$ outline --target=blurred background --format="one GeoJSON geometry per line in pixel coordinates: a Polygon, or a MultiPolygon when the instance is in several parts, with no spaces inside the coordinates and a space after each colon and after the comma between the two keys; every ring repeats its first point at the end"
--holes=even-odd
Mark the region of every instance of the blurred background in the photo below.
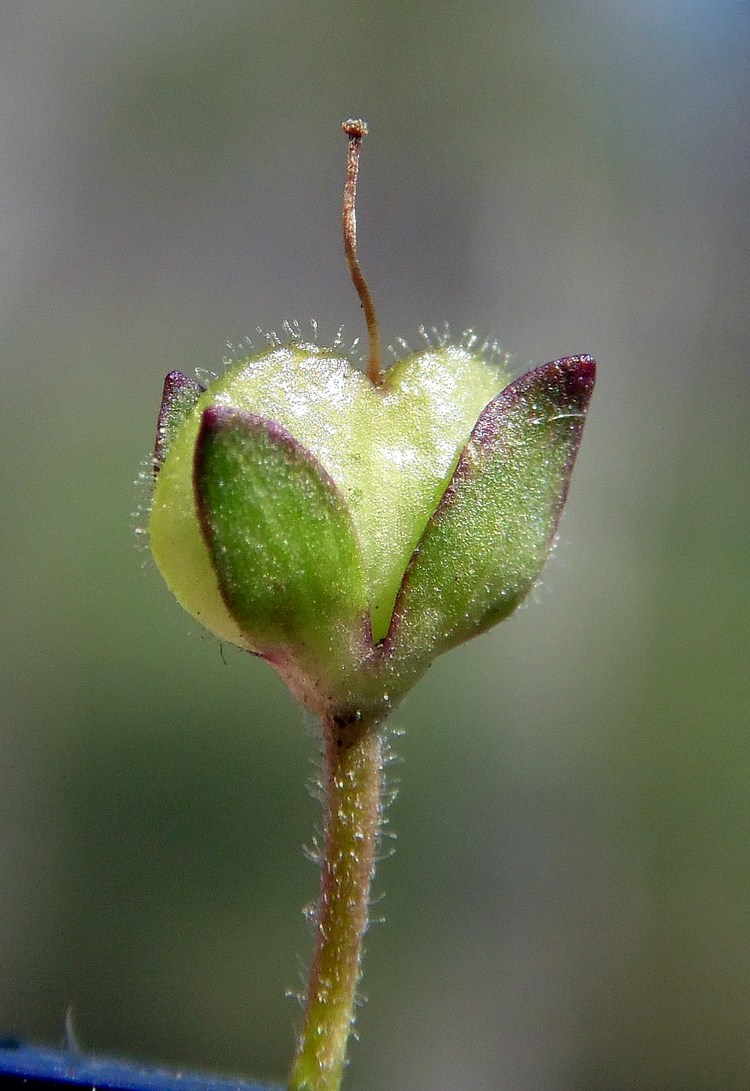
{"type": "Polygon", "coordinates": [[[399,794],[389,813],[398,851],[379,868],[375,914],[387,919],[369,934],[363,1007],[347,1087],[361,1091],[722,1091],[750,1087],[750,843],[748,389],[749,8],[739,0],[549,0],[392,2],[6,0],[0,7],[0,350],[6,385],[2,399],[0,882],[0,1029],[57,1045],[68,1007],[84,1050],[281,1081],[290,1061],[299,1011],[284,992],[299,988],[311,943],[299,909],[316,896],[317,874],[301,853],[319,818],[305,784],[314,772],[318,744],[271,670],[204,635],[171,599],[136,537],[148,491],[135,480],[151,449],[163,376],[170,368],[220,370],[228,341],[316,318],[322,342],[363,333],[340,247],[340,202],[346,146],[338,123],[359,113],[369,120],[360,187],[360,253],[387,340],[419,345],[420,323],[497,337],[519,371],[570,352],[596,355],[601,373],[558,546],[540,589],[511,622],[437,662],[396,716],[399,794]]]}

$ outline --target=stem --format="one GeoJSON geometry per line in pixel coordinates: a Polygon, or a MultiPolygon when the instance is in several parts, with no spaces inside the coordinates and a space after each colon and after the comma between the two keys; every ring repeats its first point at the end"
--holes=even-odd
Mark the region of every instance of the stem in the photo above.
{"type": "Polygon", "coordinates": [[[358,260],[356,237],[356,190],[360,151],[362,138],[368,131],[366,123],[360,119],[351,119],[341,124],[348,138],[347,175],[344,192],[342,222],[345,254],[351,278],[359,297],[365,316],[368,334],[369,348],[367,374],[372,383],[377,386],[382,383],[381,358],[382,354],[379,327],[373,302],[358,260]]]}
{"type": "Polygon", "coordinates": [[[333,717],[323,721],[326,806],[326,834],[316,932],[316,947],[311,972],[304,1026],[289,1083],[289,1091],[339,1091],[345,1063],[347,1041],[353,1025],[356,988],[359,981],[363,938],[367,927],[370,890],[381,817],[382,760],[383,741],[379,722],[361,721],[343,725],[333,717]]]}

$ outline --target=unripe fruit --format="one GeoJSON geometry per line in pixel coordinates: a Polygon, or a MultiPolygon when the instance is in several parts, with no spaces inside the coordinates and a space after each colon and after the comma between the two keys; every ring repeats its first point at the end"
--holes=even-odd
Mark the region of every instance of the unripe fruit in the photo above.
{"type": "Polygon", "coordinates": [[[374,309],[357,261],[354,195],[363,122],[345,122],[351,154],[343,212],[347,259],[367,317],[371,345],[367,374],[337,351],[295,341],[238,361],[207,390],[176,372],[167,376],[157,435],[156,476],[149,527],[153,556],[167,583],[182,605],[220,638],[268,659],[298,697],[317,714],[385,715],[437,654],[506,617],[536,581],[553,542],[594,381],[595,365],[589,356],[571,357],[532,371],[511,385],[502,368],[466,346],[439,343],[397,362],[382,375],[374,309]]]}

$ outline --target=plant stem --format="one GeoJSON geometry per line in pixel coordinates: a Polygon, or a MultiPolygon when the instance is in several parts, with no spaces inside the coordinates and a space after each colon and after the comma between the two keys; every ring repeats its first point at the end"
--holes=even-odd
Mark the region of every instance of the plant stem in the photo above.
{"type": "Polygon", "coordinates": [[[361,965],[362,943],[368,922],[369,898],[381,817],[382,759],[383,741],[381,723],[361,720],[343,725],[333,717],[322,722],[324,743],[326,818],[325,844],[316,930],[316,948],[311,971],[304,1026],[289,1083],[289,1091],[338,1091],[344,1070],[347,1041],[354,1022],[354,1006],[361,965]]]}

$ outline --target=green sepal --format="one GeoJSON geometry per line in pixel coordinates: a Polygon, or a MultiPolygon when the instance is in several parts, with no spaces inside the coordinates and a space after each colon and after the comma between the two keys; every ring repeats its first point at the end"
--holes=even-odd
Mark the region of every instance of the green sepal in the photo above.
{"type": "Polygon", "coordinates": [[[396,603],[391,629],[383,647],[394,671],[421,671],[422,663],[498,623],[513,610],[536,582],[551,549],[567,492],[595,379],[595,361],[586,355],[554,361],[522,376],[491,401],[483,411],[458,462],[456,470],[410,561],[396,603]]]}
{"type": "Polygon", "coordinates": [[[244,644],[272,661],[283,674],[287,667],[336,689],[336,679],[350,676],[369,648],[369,609],[359,548],[350,515],[337,487],[315,457],[280,425],[253,414],[231,408],[212,406],[203,412],[194,456],[194,488],[199,522],[225,606],[245,638],[244,644]]]}
{"type": "Polygon", "coordinates": [[[153,458],[154,472],[158,473],[167,455],[173,440],[186,418],[194,408],[205,388],[194,380],[186,376],[178,370],[174,370],[165,376],[161,404],[157,422],[156,438],[153,458]]]}

